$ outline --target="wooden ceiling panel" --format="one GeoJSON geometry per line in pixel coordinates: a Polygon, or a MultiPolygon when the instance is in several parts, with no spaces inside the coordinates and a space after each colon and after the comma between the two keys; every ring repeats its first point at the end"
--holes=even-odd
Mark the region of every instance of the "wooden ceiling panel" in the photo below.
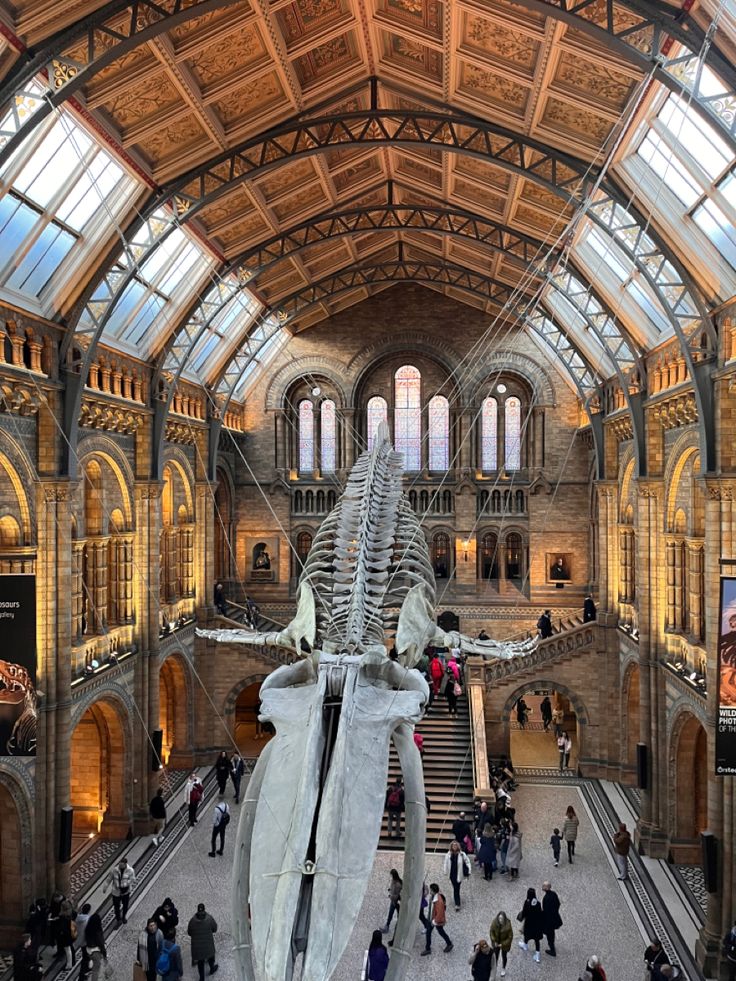
{"type": "Polygon", "coordinates": [[[378,0],[375,12],[376,20],[380,23],[406,30],[420,33],[437,40],[442,40],[443,34],[443,5],[437,0],[378,0]]]}
{"type": "Polygon", "coordinates": [[[255,67],[264,64],[268,64],[270,60],[268,50],[258,27],[253,24],[242,28],[225,39],[215,38],[212,43],[192,54],[187,61],[193,75],[206,95],[209,88],[218,83],[230,83],[255,67]]]}
{"type": "Polygon", "coordinates": [[[347,68],[355,68],[360,62],[355,35],[351,30],[317,45],[307,53],[295,58],[293,67],[300,85],[306,89],[342,74],[347,68]]]}
{"type": "Polygon", "coordinates": [[[480,55],[502,70],[509,65],[532,77],[542,45],[543,35],[538,31],[521,30],[517,27],[511,27],[498,20],[481,16],[475,13],[467,12],[463,14],[460,48],[461,53],[468,53],[480,55]]]}
{"type": "Polygon", "coordinates": [[[272,71],[265,75],[251,80],[228,92],[226,96],[217,99],[209,104],[230,137],[236,130],[240,136],[243,130],[248,131],[258,126],[258,121],[274,107],[285,103],[285,95],[280,78],[276,72],[272,71]]]}
{"type": "Polygon", "coordinates": [[[325,32],[332,32],[341,22],[352,20],[352,11],[348,0],[296,0],[298,1],[276,11],[275,18],[288,47],[300,46],[306,41],[325,32]]]}
{"type": "Polygon", "coordinates": [[[321,184],[315,183],[305,187],[298,191],[288,195],[270,206],[279,223],[291,222],[298,217],[305,217],[307,213],[311,213],[324,210],[330,204],[321,184]]]}

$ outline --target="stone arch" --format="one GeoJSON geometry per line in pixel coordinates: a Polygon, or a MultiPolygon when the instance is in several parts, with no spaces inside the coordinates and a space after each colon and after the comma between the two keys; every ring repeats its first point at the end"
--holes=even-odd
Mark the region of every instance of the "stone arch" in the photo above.
{"type": "Polygon", "coordinates": [[[30,466],[25,453],[15,441],[4,432],[0,432],[0,486],[5,475],[13,492],[5,502],[8,506],[3,507],[3,512],[13,517],[18,524],[21,534],[20,545],[29,545],[35,543],[36,524],[35,503],[32,495],[27,494],[27,489],[34,486],[38,479],[34,469],[30,466]],[[9,499],[15,496],[16,506],[9,505],[9,499]]]}
{"type": "Polygon", "coordinates": [[[194,495],[193,491],[195,480],[190,461],[179,447],[167,445],[164,455],[163,464],[164,469],[167,464],[176,470],[181,480],[184,492],[189,521],[194,521],[194,495]]]}
{"type": "Polygon", "coordinates": [[[697,435],[692,432],[678,440],[670,456],[665,474],[666,499],[665,508],[665,525],[664,532],[675,532],[675,519],[677,510],[679,485],[686,470],[696,462],[695,457],[699,458],[700,450],[697,435]]]}
{"type": "Polygon", "coordinates": [[[628,448],[623,458],[621,467],[622,473],[619,498],[619,520],[624,521],[627,507],[630,506],[635,517],[636,511],[634,506],[633,490],[633,486],[632,482],[634,474],[635,461],[632,448],[628,448]]]}
{"type": "Polygon", "coordinates": [[[561,683],[550,678],[535,678],[532,680],[523,682],[507,697],[502,710],[501,721],[506,724],[510,722],[512,710],[521,695],[535,688],[550,688],[564,695],[573,706],[579,725],[589,725],[589,715],[582,699],[576,692],[561,683]]]}
{"type": "Polygon", "coordinates": [[[126,704],[110,691],[98,692],[78,714],[71,736],[71,765],[70,798],[74,811],[74,834],[100,834],[106,838],[118,839],[126,836],[130,827],[132,799],[131,793],[132,779],[131,748],[132,744],[131,723],[126,704]]]}
{"type": "Polygon", "coordinates": [[[275,410],[283,407],[288,389],[304,375],[322,375],[334,388],[339,400],[338,408],[345,408],[348,404],[344,381],[346,373],[346,366],[337,359],[321,356],[312,356],[299,359],[280,368],[272,377],[265,394],[264,405],[266,410],[275,410]]]}
{"type": "Polygon", "coordinates": [[[251,674],[234,685],[230,690],[223,701],[222,714],[224,718],[229,719],[233,718],[238,697],[242,691],[251,685],[256,683],[261,684],[268,677],[270,672],[265,672],[251,674]]]}
{"type": "Polygon", "coordinates": [[[411,352],[412,356],[424,356],[434,361],[451,377],[454,365],[460,363],[462,359],[459,354],[439,339],[424,334],[418,331],[405,331],[395,335],[389,344],[379,341],[365,346],[353,357],[346,369],[346,375],[353,377],[352,386],[349,395],[349,404],[356,407],[366,374],[379,363],[401,353],[411,352]]]}
{"type": "Polygon", "coordinates": [[[0,943],[15,944],[32,899],[32,888],[34,809],[26,788],[16,775],[0,767],[0,908],[3,912],[0,928],[0,943]]]}
{"type": "MultiPolygon", "coordinates": [[[[103,513],[103,527],[106,528],[113,508],[118,505],[124,514],[125,530],[134,530],[134,520],[132,503],[134,482],[134,475],[129,463],[117,445],[112,441],[100,436],[91,436],[82,438],[79,446],[78,457],[80,473],[89,462],[96,460],[99,466],[100,461],[110,469],[116,481],[117,493],[107,509],[107,513],[103,513]]],[[[83,512],[86,479],[82,478],[79,489],[80,512],[83,512]]]]}
{"type": "Polygon", "coordinates": [[[669,743],[670,786],[675,789],[670,799],[669,827],[673,852],[680,861],[700,861],[699,833],[707,826],[707,792],[708,770],[707,733],[702,719],[687,704],[674,711],[669,743]]]}
{"type": "Polygon", "coordinates": [[[483,388],[489,376],[497,376],[501,374],[517,375],[527,384],[531,391],[533,401],[536,406],[555,407],[557,403],[555,388],[547,370],[534,359],[517,352],[502,352],[493,354],[483,359],[475,370],[467,386],[468,396],[468,405],[479,405],[485,395],[483,388]]]}
{"type": "Polygon", "coordinates": [[[633,659],[626,664],[623,675],[622,694],[622,723],[621,760],[624,767],[635,770],[637,762],[637,744],[640,739],[639,711],[640,703],[640,668],[637,660],[633,659]]]}
{"type": "Polygon", "coordinates": [[[166,766],[178,767],[190,765],[193,742],[193,688],[190,668],[186,658],[180,652],[174,651],[162,660],[159,667],[159,727],[163,732],[162,749],[162,761],[166,766]]]}

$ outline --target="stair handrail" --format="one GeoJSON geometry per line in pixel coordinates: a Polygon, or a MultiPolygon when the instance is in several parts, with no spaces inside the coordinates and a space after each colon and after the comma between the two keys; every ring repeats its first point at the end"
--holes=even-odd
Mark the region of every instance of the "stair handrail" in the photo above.
{"type": "Polygon", "coordinates": [[[587,623],[583,623],[571,629],[540,641],[534,649],[527,655],[506,660],[497,659],[485,662],[485,677],[486,683],[503,679],[527,669],[552,660],[559,656],[579,650],[594,642],[597,628],[596,620],[587,623]]]}

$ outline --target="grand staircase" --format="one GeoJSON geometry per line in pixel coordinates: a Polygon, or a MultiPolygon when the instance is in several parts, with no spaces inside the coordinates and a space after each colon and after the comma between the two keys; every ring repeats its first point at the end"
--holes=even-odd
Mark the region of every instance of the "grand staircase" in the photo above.
{"type": "MultiPolygon", "coordinates": [[[[473,788],[473,772],[470,745],[470,723],[467,697],[463,695],[458,701],[458,716],[450,719],[445,698],[439,696],[416,729],[424,738],[424,752],[423,765],[425,789],[431,809],[427,819],[426,851],[445,851],[450,846],[452,822],[463,809],[472,824],[473,788]]],[[[388,850],[403,850],[404,840],[390,840],[387,835],[387,819],[385,815],[379,847],[388,850]]],[[[401,773],[396,752],[392,744],[389,763],[389,781],[401,773]]],[[[402,832],[404,827],[402,815],[402,832]]]]}

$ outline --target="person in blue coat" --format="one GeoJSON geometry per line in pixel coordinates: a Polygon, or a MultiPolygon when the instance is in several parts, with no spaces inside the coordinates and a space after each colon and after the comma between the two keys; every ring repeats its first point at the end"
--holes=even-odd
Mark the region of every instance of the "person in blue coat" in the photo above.
{"type": "Polygon", "coordinates": [[[368,952],[368,956],[366,976],[367,981],[384,981],[389,962],[389,956],[387,948],[384,946],[381,930],[374,930],[368,952]]]}
{"type": "Polygon", "coordinates": [[[495,830],[491,824],[486,823],[483,828],[480,838],[480,845],[477,857],[484,870],[484,881],[491,881],[494,868],[497,862],[496,853],[496,847],[495,830]]]}

